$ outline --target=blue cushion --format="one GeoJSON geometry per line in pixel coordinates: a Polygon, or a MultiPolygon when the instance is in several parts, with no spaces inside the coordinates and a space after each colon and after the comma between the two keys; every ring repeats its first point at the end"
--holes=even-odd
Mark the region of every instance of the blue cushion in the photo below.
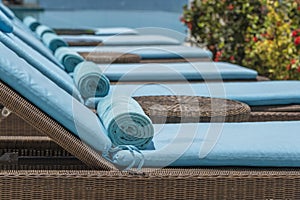
{"type": "Polygon", "coordinates": [[[98,46],[97,48],[93,47],[71,47],[72,50],[79,52],[111,52],[130,53],[139,55],[142,59],[165,59],[188,58],[212,58],[212,54],[210,51],[199,48],[175,45],[165,45],[163,46],[123,46],[119,47],[111,46],[98,46]]]}
{"type": "Polygon", "coordinates": [[[225,98],[240,101],[252,106],[277,105],[300,104],[300,81],[265,81],[261,82],[246,82],[204,83],[176,84],[152,84],[138,85],[140,84],[132,85],[111,85],[111,92],[116,92],[121,95],[143,96],[166,95],[182,95],[203,96],[225,98]]]}
{"type": "Polygon", "coordinates": [[[175,39],[163,36],[157,35],[127,35],[107,36],[83,35],[79,36],[69,35],[62,35],[61,37],[67,42],[89,41],[101,42],[105,45],[110,46],[117,46],[144,45],[180,45],[179,41],[175,39]]]}
{"type": "Polygon", "coordinates": [[[0,46],[1,55],[6,55],[0,57],[0,79],[23,96],[43,111],[77,136],[97,151],[106,152],[111,147],[111,143],[109,139],[106,135],[107,134],[101,123],[95,114],[59,87],[22,59],[17,56],[14,52],[1,43],[0,46]]]}
{"type": "Polygon", "coordinates": [[[15,18],[15,14],[6,6],[1,2],[0,3],[0,10],[10,19],[14,19],[15,18]]]}
{"type": "Polygon", "coordinates": [[[0,14],[0,31],[7,33],[9,33],[13,32],[13,25],[9,18],[4,14],[1,11],[0,14]]]}
{"type": "MultiPolygon", "coordinates": [[[[120,95],[143,96],[166,95],[178,95],[201,96],[225,98],[240,101],[252,106],[279,105],[300,104],[300,81],[265,81],[263,82],[238,82],[228,83],[230,82],[222,83],[211,83],[167,84],[143,84],[115,85],[111,85],[111,93],[115,92],[120,95]]],[[[94,107],[100,99],[89,99],[86,103],[87,106],[94,107]]]]}
{"type": "Polygon", "coordinates": [[[106,76],[112,81],[161,81],[182,80],[180,81],[189,80],[210,80],[233,79],[237,80],[242,79],[256,79],[257,75],[256,71],[239,66],[234,64],[217,62],[216,63],[210,62],[197,62],[193,63],[173,63],[151,64],[109,64],[111,65],[104,64],[98,65],[103,71],[106,76]]]}
{"type": "MultiPolygon", "coordinates": [[[[0,41],[4,44],[9,48],[15,52],[21,57],[46,76],[67,92],[75,97],[79,100],[81,100],[81,96],[79,92],[76,88],[71,77],[69,77],[67,73],[48,60],[30,47],[28,46],[12,34],[7,35],[5,34],[0,32],[0,41]]],[[[2,55],[5,55],[5,52],[1,52],[2,55]]]]}
{"type": "Polygon", "coordinates": [[[122,27],[116,27],[106,28],[102,27],[104,28],[99,28],[95,29],[95,35],[107,36],[116,35],[135,35],[139,34],[138,31],[135,30],[130,28],[122,27]]]}
{"type": "Polygon", "coordinates": [[[28,45],[37,51],[51,61],[61,68],[64,69],[64,68],[54,56],[50,50],[39,40],[33,35],[28,32],[24,29],[23,29],[18,26],[14,26],[14,34],[28,45]]]}
{"type": "MultiPolygon", "coordinates": [[[[152,151],[142,151],[145,157],[145,167],[153,166],[157,167],[170,166],[252,166],[263,167],[267,166],[278,167],[300,167],[300,149],[299,145],[300,141],[299,133],[300,125],[300,121],[294,122],[280,122],[246,123],[231,123],[219,124],[209,123],[187,124],[175,124],[155,125],[156,133],[154,139],[154,143],[156,150],[152,151]]],[[[127,166],[132,160],[132,156],[127,150],[119,153],[115,156],[115,163],[127,166]]]]}

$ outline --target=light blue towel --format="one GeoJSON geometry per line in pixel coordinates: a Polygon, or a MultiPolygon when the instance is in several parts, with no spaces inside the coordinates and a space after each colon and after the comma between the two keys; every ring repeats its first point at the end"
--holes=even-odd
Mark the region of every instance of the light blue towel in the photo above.
{"type": "Polygon", "coordinates": [[[55,34],[54,30],[47,26],[43,25],[39,25],[36,29],[35,32],[40,39],[42,38],[45,33],[51,33],[55,34]]]}
{"type": "Polygon", "coordinates": [[[55,34],[51,33],[45,33],[44,35],[43,33],[42,40],[47,47],[54,53],[59,47],[67,47],[68,45],[65,41],[55,34]]]}
{"type": "MultiPolygon", "coordinates": [[[[212,123],[180,124],[174,124],[154,125],[156,134],[153,139],[156,150],[152,151],[142,151],[145,159],[145,167],[185,166],[244,166],[267,167],[300,167],[300,146],[299,148],[300,139],[299,134],[300,124],[299,120],[292,122],[271,122],[249,123],[232,123],[216,124],[212,123]]],[[[121,165],[128,166],[134,159],[129,151],[123,151],[117,153],[114,158],[115,163],[121,165]]],[[[141,155],[136,154],[136,160],[138,164],[141,155]]]]}
{"type": "Polygon", "coordinates": [[[105,75],[112,81],[170,81],[203,80],[240,80],[242,79],[247,80],[252,79],[256,79],[257,75],[256,71],[240,66],[228,63],[216,62],[193,62],[189,63],[164,63],[140,64],[142,63],[134,64],[99,64],[105,75]]]}
{"type": "Polygon", "coordinates": [[[109,91],[110,87],[110,83],[106,76],[103,74],[101,70],[95,63],[91,62],[82,62],[76,66],[73,76],[74,82],[81,94],[84,98],[95,97],[103,97],[107,95],[109,91]]]}
{"type": "MultiPolygon", "coordinates": [[[[79,92],[73,83],[73,80],[69,77],[67,73],[60,68],[58,67],[46,58],[41,55],[29,46],[28,46],[18,38],[16,37],[12,34],[5,34],[1,32],[0,33],[0,40],[2,44],[3,44],[13,51],[20,57],[22,58],[31,65],[38,70],[43,74],[50,79],[67,92],[72,95],[79,100],[82,101],[82,98],[79,92]]],[[[1,55],[5,56],[5,52],[1,52],[1,55]]]]}
{"type": "Polygon", "coordinates": [[[106,152],[111,148],[111,143],[104,128],[96,115],[91,111],[63,90],[41,73],[30,65],[24,60],[19,57],[12,51],[0,42],[0,51],[2,56],[0,58],[0,80],[5,83],[24,97],[64,127],[78,137],[85,143],[99,152],[106,152]]]}
{"type": "Polygon", "coordinates": [[[1,2],[0,3],[0,10],[10,19],[14,19],[15,18],[15,14],[6,6],[1,2]]]}
{"type": "Polygon", "coordinates": [[[212,54],[210,51],[195,47],[182,46],[178,45],[154,45],[150,46],[108,46],[86,47],[69,47],[73,50],[79,52],[109,52],[130,53],[139,55],[142,59],[163,59],[194,58],[212,58],[212,54]]]}
{"type": "Polygon", "coordinates": [[[154,133],[153,125],[149,117],[145,114],[143,110],[140,106],[135,100],[130,97],[118,96],[108,96],[99,101],[97,108],[97,112],[103,124],[107,131],[108,135],[112,142],[115,146],[122,145],[131,145],[135,146],[140,149],[146,149],[152,140],[154,133]]]}
{"type": "Polygon", "coordinates": [[[106,36],[85,35],[78,36],[70,35],[64,35],[60,36],[66,41],[68,42],[89,41],[102,42],[103,45],[112,46],[127,46],[148,45],[178,45],[182,44],[178,40],[171,38],[163,36],[157,35],[126,35],[106,36]]]}
{"type": "Polygon", "coordinates": [[[59,61],[61,63],[64,65],[66,71],[69,73],[73,72],[76,66],[80,63],[84,61],[83,57],[81,56],[76,52],[72,50],[68,47],[59,47],[55,52],[55,56],[59,61]]]}
{"type": "Polygon", "coordinates": [[[31,16],[26,16],[23,20],[23,22],[26,26],[30,28],[31,31],[35,32],[37,28],[37,27],[41,25],[41,23],[36,20],[36,19],[31,16]]]}
{"type": "Polygon", "coordinates": [[[0,31],[7,33],[9,33],[13,32],[13,25],[10,20],[10,19],[6,17],[6,15],[1,12],[0,13],[0,31]]]}

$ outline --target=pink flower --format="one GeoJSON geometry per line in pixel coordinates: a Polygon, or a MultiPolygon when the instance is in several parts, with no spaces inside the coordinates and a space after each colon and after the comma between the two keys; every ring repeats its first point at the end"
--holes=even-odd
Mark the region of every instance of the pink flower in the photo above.
{"type": "Polygon", "coordinates": [[[230,61],[234,61],[235,60],[234,56],[230,56],[230,61]]]}
{"type": "Polygon", "coordinates": [[[286,68],[288,71],[291,70],[291,65],[289,63],[286,67],[286,68]]]}

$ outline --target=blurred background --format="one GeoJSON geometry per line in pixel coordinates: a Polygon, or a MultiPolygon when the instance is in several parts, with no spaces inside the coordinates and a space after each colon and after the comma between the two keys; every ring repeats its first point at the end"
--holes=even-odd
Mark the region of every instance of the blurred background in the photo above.
{"type": "Polygon", "coordinates": [[[128,27],[132,28],[155,27],[160,27],[174,30],[182,33],[186,33],[186,28],[180,21],[180,17],[182,14],[182,7],[189,0],[117,0],[84,0],[86,1],[78,0],[8,0],[3,0],[8,6],[16,12],[19,18],[29,15],[36,17],[40,22],[49,26],[58,28],[62,27],[66,28],[76,28],[80,27],[84,28],[95,27],[128,27]]]}

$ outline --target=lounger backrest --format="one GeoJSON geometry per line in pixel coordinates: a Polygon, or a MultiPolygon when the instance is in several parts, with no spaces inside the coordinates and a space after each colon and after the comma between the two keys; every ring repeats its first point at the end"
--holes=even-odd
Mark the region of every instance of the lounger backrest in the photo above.
{"type": "Polygon", "coordinates": [[[0,12],[5,15],[4,16],[0,16],[1,18],[6,17],[10,22],[14,29],[14,34],[18,37],[28,45],[37,51],[48,59],[55,64],[63,68],[63,67],[57,60],[49,49],[36,37],[30,32],[31,31],[26,27],[15,17],[11,19],[8,17],[6,16],[11,16],[5,13],[7,12],[3,12],[4,8],[6,8],[5,6],[0,4],[0,12]]]}
{"type": "MultiPolygon", "coordinates": [[[[75,86],[71,77],[63,70],[54,64],[46,58],[30,47],[12,34],[7,34],[0,32],[0,40],[2,43],[21,57],[33,67],[34,67],[39,70],[39,71],[50,79],[60,87],[70,94],[77,98],[75,99],[81,100],[81,96],[79,92],[75,86]]],[[[5,52],[1,53],[5,54],[5,52]]]]}
{"type": "Polygon", "coordinates": [[[66,92],[63,90],[41,73],[30,65],[7,47],[1,43],[0,46],[0,51],[6,54],[0,58],[0,76],[1,80],[27,99],[48,115],[59,123],[65,128],[81,139],[84,142],[94,149],[99,152],[107,152],[111,147],[111,141],[107,136],[106,131],[97,116],[91,111],[66,92]]]}

